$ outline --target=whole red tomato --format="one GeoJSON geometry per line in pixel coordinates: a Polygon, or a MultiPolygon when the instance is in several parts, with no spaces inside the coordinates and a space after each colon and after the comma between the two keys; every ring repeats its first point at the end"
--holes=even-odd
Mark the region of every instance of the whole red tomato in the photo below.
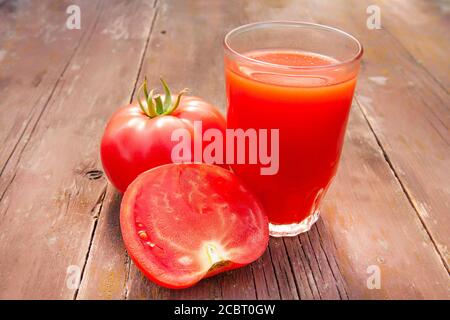
{"type": "Polygon", "coordinates": [[[225,134],[226,122],[222,114],[212,105],[197,97],[183,95],[186,91],[182,90],[174,100],[165,82],[161,79],[164,89],[165,95],[153,95],[153,90],[148,91],[146,79],[141,87],[145,97],[144,104],[138,96],[138,103],[128,105],[118,110],[111,118],[108,123],[101,141],[101,158],[104,170],[112,184],[123,193],[131,182],[141,173],[154,167],[165,164],[172,163],[171,154],[173,147],[179,142],[170,140],[173,131],[180,128],[187,129],[193,138],[193,121],[202,121],[202,129],[216,128],[225,134]]]}

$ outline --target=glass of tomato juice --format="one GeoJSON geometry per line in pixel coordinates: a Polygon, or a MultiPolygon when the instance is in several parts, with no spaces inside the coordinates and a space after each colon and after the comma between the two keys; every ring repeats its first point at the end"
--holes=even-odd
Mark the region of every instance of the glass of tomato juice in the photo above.
{"type": "MultiPolygon", "coordinates": [[[[271,236],[293,236],[309,230],[319,217],[319,205],[336,173],[344,140],[344,136],[363,50],[358,40],[349,34],[335,28],[311,23],[284,21],[274,21],[248,24],[237,28],[227,34],[224,41],[227,102],[227,125],[229,129],[256,130],[265,129],[269,132],[278,128],[278,172],[270,175],[261,174],[262,163],[251,164],[247,162],[232,165],[232,169],[244,183],[260,200],[269,218],[269,228],[271,236]]],[[[246,148],[246,158],[250,156],[248,152],[255,149],[246,148]]],[[[245,147],[251,143],[248,134],[245,147]]]]}

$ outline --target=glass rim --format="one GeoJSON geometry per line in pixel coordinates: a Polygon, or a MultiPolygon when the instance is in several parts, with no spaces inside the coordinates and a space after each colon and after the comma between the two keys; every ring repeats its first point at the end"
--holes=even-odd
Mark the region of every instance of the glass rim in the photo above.
{"type": "Polygon", "coordinates": [[[362,45],[358,39],[349,33],[337,28],[325,25],[314,23],[301,21],[281,20],[274,20],[272,21],[264,21],[245,24],[230,30],[225,36],[223,42],[224,48],[229,51],[232,55],[250,62],[274,68],[294,70],[317,69],[333,68],[350,64],[361,58],[364,50],[362,45]],[[336,32],[348,38],[357,44],[357,52],[348,59],[327,65],[309,66],[299,66],[285,65],[267,62],[252,58],[240,53],[231,47],[229,40],[234,34],[245,29],[256,27],[268,26],[269,25],[286,25],[307,27],[311,27],[336,32]]]}

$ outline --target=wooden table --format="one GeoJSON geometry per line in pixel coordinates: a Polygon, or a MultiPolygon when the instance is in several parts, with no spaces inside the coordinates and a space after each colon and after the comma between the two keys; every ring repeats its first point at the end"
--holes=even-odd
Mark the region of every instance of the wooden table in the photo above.
{"type": "Polygon", "coordinates": [[[0,0],[0,298],[77,299],[362,299],[450,298],[449,258],[450,232],[450,118],[449,3],[445,1],[407,0],[354,0],[181,1],[110,0],[24,1],[0,0]],[[192,92],[225,109],[222,40],[228,30],[249,22],[278,19],[310,21],[339,27],[354,34],[364,45],[365,53],[338,175],[323,204],[322,217],[310,232],[293,238],[272,239],[264,256],[250,266],[211,278],[187,290],[172,291],[157,286],[146,280],[129,260],[121,239],[118,216],[121,197],[104,178],[99,157],[99,142],[107,119],[118,107],[131,101],[137,85],[146,74],[154,87],[162,74],[175,90],[188,86],[192,92]],[[66,7],[75,3],[81,7],[81,30],[66,29],[66,7]],[[367,27],[367,7],[372,4],[380,7],[382,28],[372,30],[367,27]],[[373,288],[373,275],[380,272],[380,288],[373,288]],[[82,283],[77,287],[77,275],[82,283]]]}

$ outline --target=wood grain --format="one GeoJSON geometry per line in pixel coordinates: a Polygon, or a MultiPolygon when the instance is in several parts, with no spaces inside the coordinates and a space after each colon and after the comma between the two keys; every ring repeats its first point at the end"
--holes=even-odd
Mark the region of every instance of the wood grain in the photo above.
{"type": "Polygon", "coordinates": [[[450,283],[447,271],[434,247],[432,242],[403,192],[399,183],[386,161],[372,133],[367,130],[367,122],[358,108],[354,105],[347,133],[347,138],[338,174],[323,204],[322,215],[326,230],[331,234],[336,250],[336,261],[348,288],[349,297],[353,299],[391,299],[432,298],[436,299],[449,296],[448,288],[450,283]],[[381,271],[381,289],[369,289],[367,285],[372,265],[381,271]]]}
{"type": "Polygon", "coordinates": [[[247,0],[209,1],[82,0],[69,2],[79,4],[82,10],[82,30],[70,32],[64,29],[66,1],[0,2],[0,33],[0,92],[2,96],[0,103],[0,218],[0,298],[125,299],[363,299],[450,298],[448,266],[449,203],[448,92],[448,73],[445,69],[448,18],[437,2],[428,7],[422,0],[399,1],[391,6],[382,1],[374,1],[382,7],[383,30],[369,31],[366,26],[368,1],[247,0]],[[117,107],[128,102],[145,74],[153,86],[159,86],[158,79],[161,74],[175,90],[189,86],[191,94],[203,97],[225,111],[222,40],[227,31],[242,24],[262,20],[303,20],[333,25],[354,33],[364,44],[366,51],[355,103],[352,110],[339,172],[322,208],[322,218],[309,232],[298,237],[270,240],[269,248],[259,260],[249,266],[208,279],[187,290],[167,290],[148,281],[130,261],[123,246],[119,225],[120,196],[102,175],[98,154],[99,142],[105,121],[117,107]],[[71,265],[79,266],[81,273],[80,289],[67,287],[67,268],[71,265]],[[381,288],[370,290],[367,285],[370,265],[381,269],[381,288]],[[425,45],[421,46],[408,38],[414,33],[425,45]],[[420,20],[411,22],[408,15],[417,15],[420,20]],[[42,19],[30,20],[37,11],[42,19]],[[24,86],[28,88],[26,96],[19,92],[24,86]],[[29,56],[42,57],[37,64],[29,56]]]}
{"type": "Polygon", "coordinates": [[[450,35],[448,31],[450,28],[450,3],[445,0],[436,0],[432,1],[424,0],[398,0],[389,2],[377,0],[378,1],[367,1],[366,4],[376,4],[381,8],[382,24],[383,29],[392,34],[401,44],[418,64],[423,66],[423,71],[427,72],[448,92],[450,89],[450,65],[448,61],[448,52],[450,52],[450,35]]]}
{"type": "Polygon", "coordinates": [[[48,1],[4,1],[0,7],[0,93],[2,97],[0,104],[0,200],[4,193],[6,188],[13,178],[14,166],[41,116],[48,104],[49,99],[53,96],[56,85],[65,71],[81,41],[91,28],[98,14],[97,1],[73,2],[82,5],[85,10],[82,30],[66,30],[65,23],[67,16],[65,9],[69,5],[67,1],[54,2],[48,1]]]}
{"type": "MultiPolygon", "coordinates": [[[[337,26],[352,31],[363,43],[366,48],[364,61],[358,85],[357,99],[385,154],[386,159],[400,182],[402,188],[419,217],[448,270],[449,270],[450,220],[450,191],[448,187],[450,176],[448,165],[450,158],[449,138],[450,116],[450,97],[437,80],[412,58],[411,54],[386,30],[368,30],[366,26],[366,4],[359,1],[349,6],[347,1],[305,1],[304,5],[316,21],[337,26]],[[323,12],[336,12],[332,15],[327,15],[323,12]]],[[[434,60],[437,65],[443,64],[437,55],[434,60]]],[[[389,11],[389,6],[382,11],[389,11]]]]}
{"type": "MultiPolygon", "coordinates": [[[[77,266],[82,272],[105,196],[106,180],[91,171],[100,169],[98,157],[99,142],[105,121],[115,107],[128,102],[139,66],[140,55],[145,45],[149,27],[146,18],[152,15],[153,7],[145,1],[117,1],[99,1],[93,22],[81,25],[86,34],[66,69],[61,75],[55,89],[20,156],[12,160],[16,162],[7,168],[6,174],[13,177],[12,182],[8,183],[2,203],[0,229],[2,258],[0,262],[0,298],[57,298],[72,299],[76,294],[78,289],[66,286],[67,277],[66,270],[71,265],[77,266]]],[[[66,15],[64,6],[59,13],[66,15]]]]}

